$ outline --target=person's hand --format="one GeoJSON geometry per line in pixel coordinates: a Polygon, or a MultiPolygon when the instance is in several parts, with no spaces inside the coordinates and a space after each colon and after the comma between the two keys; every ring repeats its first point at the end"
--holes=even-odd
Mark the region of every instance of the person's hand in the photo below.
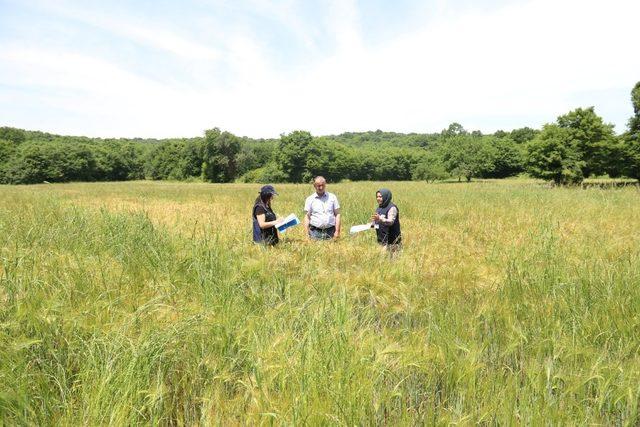
{"type": "Polygon", "coordinates": [[[340,231],[338,230],[336,230],[334,234],[334,239],[336,239],[340,237],[340,231]]]}
{"type": "Polygon", "coordinates": [[[371,221],[376,222],[378,222],[380,219],[380,215],[377,213],[371,216],[371,221]]]}

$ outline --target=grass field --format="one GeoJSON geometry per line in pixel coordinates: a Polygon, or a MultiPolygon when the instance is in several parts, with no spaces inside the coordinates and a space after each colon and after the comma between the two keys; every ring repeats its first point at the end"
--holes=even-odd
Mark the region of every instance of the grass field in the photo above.
{"type": "MultiPolygon", "coordinates": [[[[250,211],[259,186],[141,182],[0,187],[0,424],[68,425],[131,424],[281,424],[394,425],[462,423],[638,425],[640,419],[640,194],[637,188],[587,189],[547,188],[535,182],[516,181],[458,184],[386,183],[400,209],[405,247],[398,260],[387,260],[367,232],[328,243],[307,243],[300,227],[286,231],[281,246],[268,250],[251,244],[250,211]]],[[[374,208],[377,183],[347,183],[328,186],[340,198],[345,226],[366,222],[374,208]]],[[[304,198],[313,191],[310,185],[277,185],[276,213],[301,215],[304,198]]]]}

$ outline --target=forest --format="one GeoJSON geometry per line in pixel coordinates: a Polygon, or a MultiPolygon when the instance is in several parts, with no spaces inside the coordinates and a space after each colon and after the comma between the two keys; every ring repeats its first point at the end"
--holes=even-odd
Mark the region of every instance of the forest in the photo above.
{"type": "Polygon", "coordinates": [[[454,122],[440,132],[407,134],[381,131],[349,132],[338,135],[314,136],[309,131],[299,130],[282,135],[277,139],[255,139],[238,136],[218,128],[207,129],[201,137],[161,139],[125,138],[109,139],[59,135],[10,127],[0,127],[0,184],[25,184],[62,182],[148,180],[177,180],[215,182],[304,182],[316,175],[325,175],[331,182],[370,180],[418,180],[433,181],[453,179],[470,181],[475,178],[505,178],[524,174],[560,185],[577,184],[590,177],[622,177],[640,179],[640,81],[631,90],[633,113],[624,132],[618,135],[611,124],[606,124],[593,107],[577,108],[536,129],[525,127],[508,131],[499,130],[491,134],[466,129],[460,123],[454,122]]]}

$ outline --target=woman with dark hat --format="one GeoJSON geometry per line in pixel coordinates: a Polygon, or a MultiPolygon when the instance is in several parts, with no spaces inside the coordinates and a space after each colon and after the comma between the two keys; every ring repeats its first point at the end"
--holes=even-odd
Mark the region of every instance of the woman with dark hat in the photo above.
{"type": "Polygon", "coordinates": [[[253,239],[255,243],[262,243],[268,245],[274,245],[279,242],[278,233],[275,226],[277,223],[276,216],[271,207],[271,202],[273,198],[277,193],[272,185],[265,185],[260,190],[259,195],[255,201],[252,214],[253,218],[253,239]]]}
{"type": "Polygon", "coordinates": [[[390,190],[384,188],[376,191],[376,199],[378,203],[378,207],[375,214],[370,218],[376,225],[377,240],[379,244],[384,246],[393,256],[401,247],[402,235],[401,237],[400,219],[398,207],[391,202],[392,194],[390,190]]]}

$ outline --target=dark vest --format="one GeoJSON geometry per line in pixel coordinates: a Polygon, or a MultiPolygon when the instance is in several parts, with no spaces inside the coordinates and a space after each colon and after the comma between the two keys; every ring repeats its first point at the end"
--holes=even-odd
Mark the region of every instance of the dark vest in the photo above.
{"type": "Polygon", "coordinates": [[[274,221],[276,217],[275,213],[271,209],[271,208],[258,199],[254,204],[252,213],[253,221],[253,241],[257,243],[264,243],[272,245],[277,244],[279,240],[276,228],[274,226],[264,229],[260,228],[257,218],[256,209],[260,206],[264,208],[266,212],[265,215],[265,222],[274,221]]]}
{"type": "Polygon", "coordinates": [[[396,205],[389,203],[385,208],[377,207],[376,212],[380,215],[385,215],[385,219],[388,212],[392,207],[396,207],[397,213],[395,221],[392,225],[386,225],[379,222],[379,228],[376,230],[378,243],[386,245],[387,244],[397,244],[401,243],[401,238],[400,217],[399,210],[396,205]]]}

